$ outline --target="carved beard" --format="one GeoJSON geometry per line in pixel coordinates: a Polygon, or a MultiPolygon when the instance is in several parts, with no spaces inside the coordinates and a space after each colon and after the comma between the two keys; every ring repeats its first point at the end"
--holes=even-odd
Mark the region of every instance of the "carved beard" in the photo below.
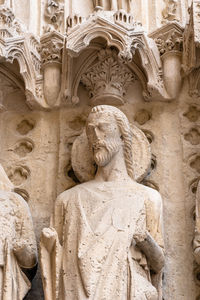
{"type": "Polygon", "coordinates": [[[118,152],[119,148],[119,142],[115,141],[117,140],[110,141],[112,142],[107,143],[104,141],[95,143],[94,148],[94,159],[97,165],[100,166],[104,166],[108,164],[111,160],[114,155],[118,152]]]}

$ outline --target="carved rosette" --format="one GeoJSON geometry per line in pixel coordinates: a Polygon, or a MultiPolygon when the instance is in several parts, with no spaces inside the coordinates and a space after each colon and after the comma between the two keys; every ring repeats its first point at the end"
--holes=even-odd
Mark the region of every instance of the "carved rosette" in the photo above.
{"type": "Polygon", "coordinates": [[[109,49],[104,49],[99,51],[98,56],[98,61],[83,74],[82,73],[81,80],[82,84],[84,85],[89,92],[89,96],[92,104],[94,105],[101,104],[110,104],[119,105],[124,104],[124,97],[130,84],[136,80],[136,75],[132,72],[124,65],[120,63],[116,52],[109,49]]]}

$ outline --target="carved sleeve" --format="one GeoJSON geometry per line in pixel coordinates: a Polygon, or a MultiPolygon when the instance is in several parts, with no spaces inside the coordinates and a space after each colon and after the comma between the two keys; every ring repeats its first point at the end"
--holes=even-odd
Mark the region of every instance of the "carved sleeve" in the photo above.
{"type": "Polygon", "coordinates": [[[145,202],[147,215],[147,229],[153,238],[158,244],[161,248],[164,248],[163,233],[163,228],[162,219],[163,221],[162,212],[162,199],[160,195],[157,191],[151,191],[149,194],[148,200],[145,202]]]}

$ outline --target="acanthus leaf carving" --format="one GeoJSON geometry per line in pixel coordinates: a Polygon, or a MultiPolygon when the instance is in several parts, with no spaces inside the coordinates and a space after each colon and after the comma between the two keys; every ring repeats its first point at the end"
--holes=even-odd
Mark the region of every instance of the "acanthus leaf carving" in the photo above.
{"type": "Polygon", "coordinates": [[[180,90],[182,81],[181,72],[182,55],[183,39],[183,28],[178,22],[172,22],[165,25],[151,34],[150,36],[154,39],[157,45],[163,64],[163,80],[165,88],[168,94],[170,99],[175,99],[178,94],[180,90]],[[173,75],[172,77],[168,70],[173,70],[173,75]]]}
{"type": "Polygon", "coordinates": [[[38,49],[38,50],[41,55],[41,60],[43,65],[47,63],[50,63],[55,62],[61,64],[62,60],[62,50],[64,46],[64,37],[60,34],[54,31],[54,32],[49,33],[42,36],[40,40],[40,45],[38,49]]]}
{"type": "Polygon", "coordinates": [[[42,36],[40,40],[40,44],[39,51],[41,55],[42,68],[43,74],[43,91],[45,102],[51,107],[56,105],[60,98],[59,99],[61,84],[61,77],[62,55],[62,51],[64,47],[64,36],[56,31],[53,31],[42,36]]]}
{"type": "MultiPolygon", "coordinates": [[[[67,30],[66,53],[69,58],[68,66],[67,68],[72,70],[73,59],[78,59],[79,54],[87,48],[91,48],[94,39],[99,37],[105,40],[108,47],[112,47],[118,49],[119,53],[119,62],[127,64],[129,66],[134,63],[135,55],[140,57],[140,64],[139,68],[135,64],[133,70],[141,81],[144,89],[143,93],[145,100],[149,101],[154,100],[162,100],[166,101],[174,99],[175,95],[169,93],[165,86],[162,68],[162,63],[159,56],[159,51],[154,40],[154,33],[148,38],[141,25],[128,17],[130,15],[123,11],[120,22],[115,18],[120,16],[120,12],[97,10],[86,19],[79,22],[77,18],[75,23],[71,18],[67,30]]],[[[75,81],[70,91],[69,83],[64,87],[66,98],[72,100],[73,96],[77,97],[77,89],[78,83],[75,81]]],[[[175,23],[175,25],[170,23],[171,29],[175,26],[181,33],[183,29],[179,24],[175,23]]],[[[76,80],[81,77],[78,75],[76,80]]]]}
{"type": "Polygon", "coordinates": [[[113,101],[117,104],[124,104],[124,97],[130,84],[136,79],[136,75],[132,72],[125,66],[118,61],[117,53],[108,48],[107,49],[103,49],[98,52],[98,62],[93,65],[88,71],[81,76],[81,81],[86,88],[89,92],[89,95],[93,104],[97,102],[101,103],[105,101],[111,102],[113,101]]]}
{"type": "Polygon", "coordinates": [[[183,29],[177,22],[173,22],[166,25],[161,28],[153,33],[151,36],[155,41],[157,45],[157,46],[161,56],[162,55],[169,52],[174,51],[182,52],[183,46],[183,29]]]}

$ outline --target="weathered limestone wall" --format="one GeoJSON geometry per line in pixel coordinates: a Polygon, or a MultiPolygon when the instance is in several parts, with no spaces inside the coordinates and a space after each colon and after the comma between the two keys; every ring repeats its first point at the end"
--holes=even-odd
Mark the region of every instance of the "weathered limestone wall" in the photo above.
{"type": "MultiPolygon", "coordinates": [[[[137,79],[130,84],[123,96],[124,104],[119,107],[126,115],[130,122],[142,129],[151,144],[152,154],[151,170],[142,183],[158,190],[162,196],[163,200],[164,233],[166,258],[163,281],[163,300],[197,300],[200,294],[199,281],[199,267],[194,261],[192,246],[195,222],[195,199],[196,189],[200,176],[200,156],[199,152],[200,136],[200,122],[199,95],[191,94],[191,82],[189,78],[189,73],[182,75],[182,83],[181,88],[175,96],[170,98],[168,91],[162,89],[165,84],[163,72],[163,59],[159,58],[170,49],[182,53],[183,31],[189,18],[187,11],[192,1],[175,1],[171,0],[155,1],[131,1],[130,12],[138,22],[142,23],[146,33],[153,33],[154,41],[162,35],[162,30],[157,33],[158,29],[167,24],[169,31],[163,31],[164,41],[164,46],[157,41],[158,49],[155,43],[151,40],[151,47],[143,39],[143,57],[136,52],[134,64],[127,64],[129,69],[138,70],[137,79]],[[144,53],[152,53],[155,47],[160,66],[155,76],[155,69],[151,69],[156,81],[150,83],[147,67],[153,62],[144,53]],[[174,42],[170,35],[171,23],[177,31],[179,40],[174,42]]],[[[35,232],[38,244],[42,228],[48,226],[55,199],[62,192],[78,183],[71,166],[71,149],[75,138],[81,134],[91,107],[91,100],[83,82],[77,82],[76,74],[83,73],[97,60],[97,50],[107,47],[109,39],[103,42],[96,36],[90,50],[83,51],[77,48],[81,45],[82,39],[75,50],[71,45],[65,46],[69,36],[65,35],[61,53],[54,46],[52,52],[58,54],[58,58],[52,55],[48,62],[60,64],[61,76],[61,89],[59,101],[55,106],[48,106],[44,99],[43,80],[43,72],[46,60],[40,56],[43,49],[50,49],[49,45],[42,44],[40,52],[35,51],[40,42],[38,38],[27,57],[38,63],[36,68],[24,61],[19,67],[16,62],[19,57],[9,52],[3,52],[3,41],[0,46],[0,161],[18,193],[22,195],[29,205],[33,219],[35,232]],[[65,56],[68,52],[77,50],[77,55],[65,56]],[[30,89],[27,82],[34,87],[30,94],[30,89]],[[90,65],[90,57],[95,58],[90,65]],[[77,93],[73,94],[77,83],[77,93]],[[69,85],[74,86],[70,91],[69,85]],[[31,75],[29,81],[29,70],[31,75]]],[[[93,1],[85,0],[83,5],[82,1],[56,1],[60,11],[54,11],[49,1],[24,1],[11,0],[6,3],[13,11],[17,18],[27,27],[26,32],[41,36],[45,32],[50,33],[52,29],[64,34],[66,29],[66,17],[76,14],[86,17],[94,11],[93,1]]],[[[32,289],[26,299],[44,299],[41,282],[40,267],[33,283],[32,289]]],[[[72,38],[74,27],[69,32],[70,38],[76,40],[76,35],[72,38]]],[[[173,82],[174,69],[172,65],[170,74],[173,82]]],[[[107,2],[103,10],[111,10],[107,2]]],[[[124,9],[128,10],[127,1],[124,1],[124,9]]],[[[29,47],[22,49],[26,54],[29,47]]],[[[6,2],[0,0],[0,5],[6,2]]],[[[55,75],[53,82],[58,79],[55,75]]],[[[185,63],[181,57],[181,64],[185,63]]],[[[200,86],[196,85],[197,91],[200,86]]],[[[195,44],[194,39],[191,43],[195,44]]]]}

